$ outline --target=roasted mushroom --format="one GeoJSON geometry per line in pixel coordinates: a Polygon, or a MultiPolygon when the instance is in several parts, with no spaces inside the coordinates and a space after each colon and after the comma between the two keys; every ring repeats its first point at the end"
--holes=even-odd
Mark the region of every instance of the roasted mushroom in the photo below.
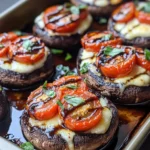
{"type": "Polygon", "coordinates": [[[49,46],[55,48],[59,48],[64,49],[73,48],[74,46],[79,45],[81,36],[90,28],[92,22],[92,18],[90,14],[89,15],[85,7],[80,7],[74,6],[71,4],[67,3],[63,5],[52,6],[48,8],[35,19],[35,24],[33,28],[33,32],[38,36],[49,46]]]}
{"type": "Polygon", "coordinates": [[[23,114],[21,120],[21,124],[22,130],[26,138],[37,148],[41,150],[52,150],[73,149],[77,150],[82,149],[87,149],[89,150],[104,146],[107,143],[112,139],[114,135],[118,125],[118,116],[116,108],[108,99],[100,96],[99,92],[88,88],[84,81],[82,81],[80,76],[67,76],[62,78],[52,83],[45,83],[43,86],[32,92],[28,99],[27,104],[26,110],[23,114]]]}

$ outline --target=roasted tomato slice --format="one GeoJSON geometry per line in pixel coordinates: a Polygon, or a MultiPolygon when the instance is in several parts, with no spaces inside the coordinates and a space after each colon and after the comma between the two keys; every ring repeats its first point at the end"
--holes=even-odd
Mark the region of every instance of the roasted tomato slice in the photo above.
{"type": "Polygon", "coordinates": [[[134,47],[124,46],[116,45],[118,46],[105,47],[102,49],[97,58],[96,64],[103,74],[103,75],[107,77],[114,78],[122,77],[127,75],[132,71],[134,66],[136,62],[135,49],[134,47]]]}
{"type": "Polygon", "coordinates": [[[49,8],[45,10],[43,20],[44,18],[44,22],[47,28],[54,31],[55,32],[63,33],[72,32],[78,27],[81,21],[87,17],[87,11],[84,9],[79,11],[79,14],[73,14],[70,10],[72,6],[71,4],[69,7],[65,5],[57,5],[59,6],[55,6],[49,7],[49,8]]]}
{"type": "Polygon", "coordinates": [[[137,19],[142,23],[150,24],[150,10],[149,12],[150,6],[150,2],[142,2],[144,3],[139,3],[139,8],[136,8],[140,10],[136,10],[136,13],[135,14],[137,19]]]}
{"type": "Polygon", "coordinates": [[[62,104],[61,108],[59,105],[59,113],[66,127],[74,131],[85,131],[90,129],[93,127],[100,121],[101,117],[101,106],[97,96],[89,91],[89,89],[85,83],[81,80],[81,76],[77,81],[78,76],[71,76],[72,80],[73,81],[69,82],[68,77],[65,77],[67,82],[65,82],[65,84],[59,88],[60,96],[60,103],[62,103],[62,104]]]}
{"type": "Polygon", "coordinates": [[[30,115],[30,117],[34,118],[38,120],[47,120],[53,118],[58,112],[58,108],[57,101],[59,98],[59,93],[57,93],[57,87],[53,86],[53,84],[47,84],[42,87],[39,88],[31,93],[29,97],[27,102],[27,106],[26,108],[28,111],[30,115]]]}
{"type": "Polygon", "coordinates": [[[8,47],[2,44],[0,44],[0,58],[3,57],[7,56],[8,50],[9,50],[8,47]]]}
{"type": "Polygon", "coordinates": [[[135,15],[135,9],[136,11],[135,4],[132,2],[130,2],[122,5],[114,11],[112,16],[114,21],[121,22],[122,23],[130,21],[135,15]]]}
{"type": "MultiPolygon", "coordinates": [[[[137,64],[142,67],[149,71],[150,71],[150,61],[148,58],[147,60],[147,55],[149,55],[150,55],[150,50],[146,49],[144,50],[140,48],[139,47],[136,51],[136,56],[137,64]]],[[[149,56],[148,57],[150,58],[149,56]]]]}
{"type": "Polygon", "coordinates": [[[22,36],[20,37],[19,37],[14,41],[13,42],[9,47],[9,55],[10,59],[12,59],[18,62],[28,64],[33,64],[41,60],[45,55],[45,46],[43,42],[38,38],[33,36],[22,36]]]}
{"type": "Polygon", "coordinates": [[[95,52],[99,52],[99,51],[103,46],[112,45],[122,44],[122,42],[121,38],[118,38],[120,37],[114,35],[112,32],[108,31],[101,32],[99,31],[93,31],[95,32],[90,32],[85,35],[81,40],[82,45],[83,47],[86,51],[95,52]]]}

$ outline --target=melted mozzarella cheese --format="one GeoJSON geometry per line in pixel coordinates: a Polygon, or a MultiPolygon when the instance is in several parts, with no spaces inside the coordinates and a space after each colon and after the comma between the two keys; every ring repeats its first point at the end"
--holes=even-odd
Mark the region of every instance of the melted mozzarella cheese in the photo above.
{"type": "Polygon", "coordinates": [[[108,6],[109,4],[114,5],[118,4],[123,1],[121,0],[109,0],[111,1],[107,0],[80,0],[83,2],[88,4],[97,6],[102,7],[108,6]]]}
{"type": "Polygon", "coordinates": [[[59,130],[58,130],[56,134],[61,135],[62,138],[67,142],[68,148],[70,150],[74,150],[74,142],[73,141],[75,134],[76,133],[67,129],[61,129],[59,130]]]}
{"type": "Polygon", "coordinates": [[[56,115],[56,116],[49,120],[41,121],[36,120],[32,118],[29,118],[29,122],[32,127],[35,126],[39,127],[43,129],[51,128],[52,129],[60,125],[61,123],[61,121],[59,115],[56,115]]]}
{"type": "MultiPolygon", "coordinates": [[[[88,15],[87,18],[82,21],[81,22],[77,29],[73,32],[67,33],[63,33],[53,32],[52,30],[48,29],[46,29],[50,37],[51,36],[61,35],[64,36],[69,36],[74,34],[78,34],[76,33],[81,34],[82,34],[91,26],[92,20],[92,16],[90,15],[88,15]]],[[[45,26],[43,20],[43,13],[39,15],[35,20],[35,24],[37,24],[42,30],[45,26]]]]}
{"type": "Polygon", "coordinates": [[[147,74],[146,69],[145,69],[141,67],[136,65],[133,69],[133,71],[128,75],[124,77],[115,79],[114,82],[116,83],[125,84],[125,86],[133,85],[138,86],[149,86],[150,84],[150,76],[147,74]]]}
{"type": "Polygon", "coordinates": [[[134,19],[125,24],[123,23],[117,23],[114,25],[114,29],[122,34],[125,38],[130,40],[135,38],[138,37],[150,37],[150,25],[148,24],[141,23],[136,19],[134,19]]]}
{"type": "Polygon", "coordinates": [[[7,62],[9,63],[5,62],[4,64],[4,60],[6,59],[1,59],[0,62],[0,68],[7,70],[13,71],[19,73],[30,73],[44,66],[45,61],[46,61],[48,56],[50,52],[47,48],[45,51],[45,55],[43,59],[42,59],[36,63],[32,64],[25,64],[14,61],[14,59],[11,63],[7,62]]]}
{"type": "Polygon", "coordinates": [[[108,129],[110,126],[111,121],[112,117],[112,112],[106,107],[104,107],[102,111],[102,117],[99,123],[93,128],[86,132],[87,133],[98,134],[102,134],[106,133],[108,129]]]}

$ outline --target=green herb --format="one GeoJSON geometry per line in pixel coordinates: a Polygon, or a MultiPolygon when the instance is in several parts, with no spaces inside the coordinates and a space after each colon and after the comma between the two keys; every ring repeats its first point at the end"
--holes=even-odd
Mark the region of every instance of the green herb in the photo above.
{"type": "Polygon", "coordinates": [[[106,35],[102,38],[106,41],[110,40],[112,36],[112,34],[108,34],[106,35]]]}
{"type": "Polygon", "coordinates": [[[55,54],[62,54],[63,52],[63,50],[57,49],[52,49],[52,53],[55,54]]]}
{"type": "Polygon", "coordinates": [[[29,51],[31,51],[32,47],[34,44],[31,40],[27,40],[23,42],[23,48],[24,48],[29,51]]]}
{"type": "Polygon", "coordinates": [[[47,83],[49,82],[45,81],[42,87],[44,89],[48,88],[47,87],[47,83]]]}
{"type": "Polygon", "coordinates": [[[4,90],[3,89],[1,85],[0,87],[0,91],[4,90]]]}
{"type": "Polygon", "coordinates": [[[63,6],[59,6],[58,9],[58,10],[62,10],[63,8],[63,6]]]}
{"type": "Polygon", "coordinates": [[[58,100],[57,103],[58,107],[59,105],[61,109],[64,110],[64,107],[60,100],[58,100]]]}
{"type": "Polygon", "coordinates": [[[16,35],[21,36],[22,34],[22,32],[18,30],[15,30],[13,31],[16,35]]]}
{"type": "Polygon", "coordinates": [[[21,146],[20,147],[24,150],[34,150],[34,149],[33,145],[29,142],[28,142],[21,144],[21,146]]]}
{"type": "Polygon", "coordinates": [[[73,7],[70,7],[70,10],[72,14],[78,14],[76,15],[80,14],[80,10],[79,7],[75,6],[71,6],[73,7]]]}
{"type": "Polygon", "coordinates": [[[86,74],[84,73],[88,72],[89,63],[85,63],[81,66],[80,71],[80,73],[82,74],[86,74]]]}
{"type": "Polygon", "coordinates": [[[106,24],[107,23],[107,19],[105,18],[100,18],[99,23],[100,24],[106,24]]]}
{"type": "Polygon", "coordinates": [[[150,61],[150,50],[145,48],[144,51],[145,56],[146,60],[150,61]]]}
{"type": "Polygon", "coordinates": [[[150,2],[146,2],[148,3],[145,3],[144,10],[145,12],[150,13],[150,2]]]}
{"type": "Polygon", "coordinates": [[[44,90],[44,92],[48,97],[53,98],[55,97],[56,93],[52,90],[44,90]]]}
{"type": "Polygon", "coordinates": [[[114,48],[107,46],[109,47],[105,47],[104,50],[104,54],[110,56],[115,56],[125,51],[123,50],[118,48],[114,48]]]}
{"type": "Polygon", "coordinates": [[[82,10],[82,9],[86,9],[87,7],[87,5],[82,4],[77,7],[82,10]]]}
{"type": "Polygon", "coordinates": [[[73,89],[77,89],[77,84],[69,84],[65,86],[68,88],[73,89]]]}
{"type": "Polygon", "coordinates": [[[67,61],[71,59],[72,59],[72,55],[69,53],[67,53],[65,59],[65,61],[67,61]]]}
{"type": "Polygon", "coordinates": [[[74,96],[66,95],[64,98],[67,102],[68,103],[74,106],[78,106],[83,103],[84,103],[84,100],[82,98],[74,96]]]}
{"type": "Polygon", "coordinates": [[[64,4],[66,8],[71,8],[69,7],[74,6],[70,3],[68,2],[64,4]]]}
{"type": "Polygon", "coordinates": [[[76,75],[76,73],[72,71],[70,71],[66,73],[68,74],[66,75],[76,75]]]}
{"type": "Polygon", "coordinates": [[[0,44],[0,48],[3,48],[5,46],[2,44],[0,44]]]}

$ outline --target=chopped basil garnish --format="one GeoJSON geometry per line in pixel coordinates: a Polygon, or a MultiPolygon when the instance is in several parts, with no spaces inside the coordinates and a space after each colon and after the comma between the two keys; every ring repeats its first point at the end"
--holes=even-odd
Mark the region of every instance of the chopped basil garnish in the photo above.
{"type": "Polygon", "coordinates": [[[13,31],[16,35],[21,36],[22,34],[22,32],[18,30],[14,30],[16,31],[13,31]]]}
{"type": "Polygon", "coordinates": [[[58,107],[59,105],[61,109],[64,110],[64,107],[60,100],[58,100],[57,103],[58,107]]]}
{"type": "Polygon", "coordinates": [[[2,44],[0,44],[0,48],[3,48],[5,46],[2,44]]]}
{"type": "Polygon", "coordinates": [[[34,146],[29,142],[27,142],[20,145],[20,147],[24,150],[34,150],[34,146]]]}
{"type": "Polygon", "coordinates": [[[55,97],[56,93],[52,90],[46,90],[45,88],[44,92],[48,97],[53,98],[55,97]]]}
{"type": "Polygon", "coordinates": [[[86,74],[84,73],[88,72],[89,63],[85,63],[81,66],[80,71],[80,73],[82,74],[86,74]]]}
{"type": "Polygon", "coordinates": [[[70,84],[66,85],[67,88],[72,89],[77,89],[77,84],[70,84]]]}
{"type": "Polygon", "coordinates": [[[87,5],[82,4],[78,6],[80,10],[81,9],[86,9],[87,7],[87,5]]]}
{"type": "Polygon", "coordinates": [[[47,88],[47,83],[49,82],[45,81],[42,87],[43,89],[47,88]]]}
{"type": "Polygon", "coordinates": [[[143,5],[140,7],[140,11],[143,11],[147,13],[150,13],[150,2],[145,2],[144,5],[143,5]]]}
{"type": "Polygon", "coordinates": [[[145,56],[146,60],[150,61],[150,50],[145,48],[144,51],[145,56]]]}
{"type": "Polygon", "coordinates": [[[82,98],[75,96],[66,95],[64,98],[66,101],[68,103],[74,106],[78,106],[83,103],[84,103],[84,100],[82,98]]]}
{"type": "Polygon", "coordinates": [[[65,59],[65,61],[67,61],[71,59],[72,59],[72,55],[69,53],[67,53],[65,59]]]}
{"type": "Polygon", "coordinates": [[[106,41],[110,40],[112,36],[112,34],[108,34],[106,35],[102,38],[106,41]]]}
{"type": "Polygon", "coordinates": [[[106,24],[107,23],[107,19],[105,18],[100,18],[99,20],[99,24],[106,24]]]}
{"type": "Polygon", "coordinates": [[[78,14],[76,15],[80,14],[80,10],[79,7],[75,6],[71,6],[73,7],[70,7],[70,10],[72,14],[78,14]]]}
{"type": "Polygon", "coordinates": [[[113,56],[112,57],[124,52],[124,50],[118,48],[114,48],[107,46],[109,47],[105,47],[104,50],[104,54],[109,56],[113,56]]]}
{"type": "Polygon", "coordinates": [[[24,48],[29,51],[33,50],[32,49],[32,46],[35,44],[30,40],[26,40],[23,42],[23,46],[22,44],[23,48],[24,48]]]}
{"type": "Polygon", "coordinates": [[[51,50],[53,54],[62,54],[63,52],[63,50],[57,49],[53,49],[51,50]]]}

